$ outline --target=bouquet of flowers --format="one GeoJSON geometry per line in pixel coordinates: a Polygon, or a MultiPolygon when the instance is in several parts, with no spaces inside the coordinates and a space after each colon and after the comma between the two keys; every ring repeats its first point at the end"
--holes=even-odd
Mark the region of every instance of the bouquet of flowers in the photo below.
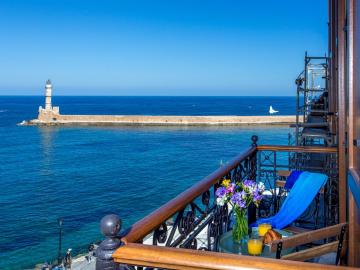
{"type": "Polygon", "coordinates": [[[222,182],[220,187],[216,190],[217,204],[220,205],[229,204],[232,208],[236,218],[235,224],[233,228],[233,238],[235,241],[239,241],[248,234],[248,225],[246,215],[246,211],[250,204],[254,203],[255,206],[258,207],[262,199],[262,194],[265,189],[265,185],[261,182],[257,183],[252,180],[246,180],[242,182],[231,182],[231,180],[226,179],[222,181],[222,182]]]}

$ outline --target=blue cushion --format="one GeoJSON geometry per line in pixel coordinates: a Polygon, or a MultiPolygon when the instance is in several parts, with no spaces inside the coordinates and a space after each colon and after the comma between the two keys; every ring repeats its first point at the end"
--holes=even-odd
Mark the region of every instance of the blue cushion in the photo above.
{"type": "Polygon", "coordinates": [[[290,190],[294,185],[296,181],[297,181],[299,177],[303,172],[304,171],[293,170],[295,171],[292,171],[290,175],[287,178],[286,183],[284,187],[286,190],[290,190]]]}
{"type": "Polygon", "coordinates": [[[304,213],[320,190],[326,183],[328,179],[328,176],[324,174],[318,173],[303,172],[296,181],[294,185],[288,195],[281,207],[280,211],[275,215],[271,217],[257,220],[256,223],[249,225],[253,227],[263,223],[268,223],[272,224],[272,228],[281,229],[289,225],[297,219],[300,215],[304,213]]]}

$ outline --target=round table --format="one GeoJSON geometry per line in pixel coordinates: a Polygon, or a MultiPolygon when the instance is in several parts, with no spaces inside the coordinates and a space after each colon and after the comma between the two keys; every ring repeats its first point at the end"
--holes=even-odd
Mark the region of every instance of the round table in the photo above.
{"type": "MultiPolygon", "coordinates": [[[[248,255],[247,242],[248,238],[244,239],[241,243],[235,242],[233,240],[232,235],[232,231],[228,231],[221,236],[219,240],[219,251],[225,253],[229,253],[243,255],[248,255]]],[[[264,245],[262,255],[261,253],[260,257],[274,258],[276,257],[276,253],[271,253],[268,245],[264,245]]],[[[281,234],[283,238],[293,235],[292,233],[282,230],[278,230],[276,229],[274,230],[281,234]]],[[[294,249],[289,250],[283,249],[282,251],[282,255],[285,255],[292,252],[293,250],[294,249]]],[[[257,228],[253,228],[252,235],[256,237],[257,235],[257,228]]]]}

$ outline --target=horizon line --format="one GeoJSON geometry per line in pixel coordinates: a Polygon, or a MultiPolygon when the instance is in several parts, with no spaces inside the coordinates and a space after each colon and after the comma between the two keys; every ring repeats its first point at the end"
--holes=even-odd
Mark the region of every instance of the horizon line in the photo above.
{"type": "MultiPolygon", "coordinates": [[[[54,95],[51,97],[103,97],[296,97],[296,95],[54,95]]],[[[28,95],[24,94],[14,95],[10,95],[4,94],[6,95],[0,95],[0,97],[43,97],[46,95],[28,95]]]]}

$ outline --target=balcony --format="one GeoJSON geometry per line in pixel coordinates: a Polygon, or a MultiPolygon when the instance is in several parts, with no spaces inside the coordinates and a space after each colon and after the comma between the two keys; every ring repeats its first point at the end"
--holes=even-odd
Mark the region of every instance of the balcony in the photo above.
{"type": "MultiPolygon", "coordinates": [[[[330,252],[337,253],[337,262],[341,261],[346,247],[341,250],[341,246],[346,246],[345,236],[347,224],[337,225],[339,218],[337,148],[327,147],[257,145],[257,136],[253,136],[251,145],[235,158],[206,177],[196,184],[136,223],[121,232],[119,237],[121,221],[114,215],[107,216],[102,221],[102,232],[107,237],[98,250],[97,269],[116,269],[121,266],[125,269],[227,269],[323,269],[324,265],[312,263],[303,262],[330,252]],[[293,256],[282,256],[277,250],[278,242],[270,245],[270,249],[274,254],[275,259],[222,253],[219,247],[219,238],[232,228],[232,212],[226,205],[220,206],[216,204],[215,192],[224,178],[239,182],[248,179],[265,182],[266,188],[265,195],[258,209],[251,206],[248,211],[249,224],[259,218],[275,215],[281,207],[283,201],[287,194],[283,187],[287,172],[292,170],[304,170],[312,172],[321,172],[328,176],[328,181],[315,198],[307,209],[287,230],[295,235],[283,241],[280,245],[300,247],[301,252],[295,252],[293,256]]],[[[331,268],[335,266],[325,266],[331,268]]]]}

